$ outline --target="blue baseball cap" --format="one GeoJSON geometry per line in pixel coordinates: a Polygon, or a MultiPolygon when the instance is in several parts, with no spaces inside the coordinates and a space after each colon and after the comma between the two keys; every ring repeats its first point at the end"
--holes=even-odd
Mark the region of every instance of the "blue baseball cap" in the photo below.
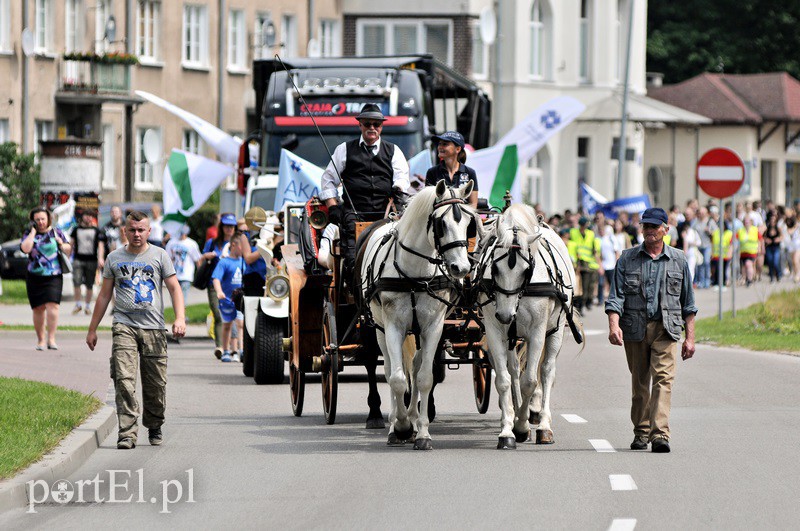
{"type": "Polygon", "coordinates": [[[667,224],[668,220],[667,214],[664,210],[660,208],[654,207],[645,210],[642,215],[641,220],[641,224],[647,224],[658,225],[667,224]]]}
{"type": "Polygon", "coordinates": [[[459,132],[455,131],[448,131],[440,135],[436,135],[432,136],[432,140],[451,142],[463,148],[465,145],[465,141],[463,136],[459,132]]]}
{"type": "Polygon", "coordinates": [[[230,213],[226,213],[221,216],[220,222],[222,225],[226,225],[237,226],[237,220],[235,216],[234,215],[230,213]]]}

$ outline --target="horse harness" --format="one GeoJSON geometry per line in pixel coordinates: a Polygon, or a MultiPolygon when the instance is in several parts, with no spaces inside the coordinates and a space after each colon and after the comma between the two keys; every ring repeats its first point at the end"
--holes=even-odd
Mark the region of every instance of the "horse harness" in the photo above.
{"type": "MultiPolygon", "coordinates": [[[[519,227],[513,227],[513,236],[512,243],[504,254],[497,258],[493,257],[497,248],[497,237],[493,235],[487,243],[488,250],[486,254],[491,260],[491,275],[488,279],[484,277],[488,260],[483,260],[478,264],[476,290],[485,294],[488,299],[482,306],[495,301],[494,293],[498,292],[510,296],[519,296],[517,305],[522,297],[547,297],[556,299],[561,307],[560,311],[565,314],[572,333],[578,343],[582,343],[582,338],[574,323],[571,306],[567,305],[568,297],[566,290],[574,290],[573,286],[567,285],[559,268],[553,269],[547,260],[542,260],[550,281],[531,283],[534,270],[536,257],[531,255],[525,256],[522,252],[522,246],[518,238],[519,227]],[[518,258],[527,264],[523,280],[517,288],[509,290],[499,286],[494,279],[498,276],[497,263],[505,259],[510,270],[515,268],[518,258]]],[[[520,337],[517,335],[516,314],[508,329],[508,349],[512,349],[520,337]]],[[[539,255],[544,259],[543,251],[549,254],[552,264],[556,264],[555,254],[551,245],[547,240],[543,240],[544,246],[540,245],[537,250],[539,255]]],[[[555,327],[547,331],[545,338],[550,336],[558,331],[560,327],[558,322],[555,327]]]]}
{"type": "MultiPolygon", "coordinates": [[[[367,283],[362,309],[368,324],[384,333],[385,329],[376,323],[369,308],[370,301],[375,297],[381,305],[380,292],[408,292],[411,298],[412,310],[412,331],[417,351],[421,348],[420,339],[421,329],[417,314],[417,293],[426,294],[445,305],[448,313],[456,303],[440,296],[436,292],[446,290],[458,291],[458,282],[450,277],[444,267],[443,253],[453,248],[468,247],[468,239],[458,240],[442,245],[441,240],[446,232],[444,218],[450,211],[457,223],[461,221],[463,215],[469,215],[462,210],[466,200],[452,196],[451,198],[434,202],[432,211],[428,218],[426,231],[433,231],[434,241],[437,257],[429,257],[407,246],[399,241],[396,228],[392,228],[380,241],[367,270],[367,283]],[[397,261],[398,248],[424,259],[436,267],[439,273],[428,277],[412,277],[403,271],[397,261]],[[380,262],[375,272],[376,261],[379,251],[386,245],[390,245],[387,253],[393,251],[393,265],[400,277],[396,278],[386,278],[382,276],[386,260],[380,262]],[[437,216],[436,211],[446,207],[445,213],[437,216]]],[[[467,239],[477,232],[476,222],[473,218],[467,232],[467,239]]]]}

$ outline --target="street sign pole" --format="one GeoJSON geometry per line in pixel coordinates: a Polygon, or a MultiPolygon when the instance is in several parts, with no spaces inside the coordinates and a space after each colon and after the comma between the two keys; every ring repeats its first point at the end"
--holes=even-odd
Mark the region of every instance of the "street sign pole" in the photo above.
{"type": "Polygon", "coordinates": [[[718,269],[717,273],[718,281],[718,320],[722,322],[723,316],[723,300],[724,278],[724,260],[723,255],[724,243],[724,211],[720,216],[718,226],[719,236],[720,234],[719,240],[718,269]]]}
{"type": "Polygon", "coordinates": [[[736,208],[736,194],[732,195],[732,240],[731,245],[733,253],[731,264],[732,270],[731,272],[732,316],[736,318],[736,306],[735,302],[736,286],[738,278],[740,260],[736,259],[741,255],[736,237],[736,233],[733,232],[735,230],[736,208]]]}

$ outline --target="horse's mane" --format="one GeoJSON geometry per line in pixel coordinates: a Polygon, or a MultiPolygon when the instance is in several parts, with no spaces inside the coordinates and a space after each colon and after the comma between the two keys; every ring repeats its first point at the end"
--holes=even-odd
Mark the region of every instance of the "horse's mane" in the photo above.
{"type": "Polygon", "coordinates": [[[407,206],[397,226],[398,234],[401,237],[405,237],[412,224],[411,220],[421,219],[426,221],[432,210],[434,201],[436,194],[436,189],[433,185],[424,188],[415,194],[407,206]]]}
{"type": "Polygon", "coordinates": [[[508,231],[502,230],[503,220],[510,219],[512,225],[517,227],[524,233],[531,236],[540,230],[540,224],[537,216],[534,210],[530,207],[526,205],[517,203],[510,206],[501,216],[497,223],[497,241],[499,245],[506,246],[511,244],[510,237],[508,231]]]}

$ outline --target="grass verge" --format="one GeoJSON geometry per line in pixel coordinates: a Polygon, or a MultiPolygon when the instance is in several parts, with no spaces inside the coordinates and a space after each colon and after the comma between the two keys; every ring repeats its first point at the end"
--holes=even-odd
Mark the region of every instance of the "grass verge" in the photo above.
{"type": "Polygon", "coordinates": [[[99,409],[101,402],[96,398],[48,384],[13,378],[0,377],[0,459],[0,479],[7,478],[37,461],[46,453],[53,449],[74,428],[80,425],[86,418],[99,409]]]}
{"type": "MultiPolygon", "coordinates": [[[[198,304],[190,305],[185,308],[187,324],[205,324],[207,316],[210,310],[208,303],[200,303],[198,304]]],[[[174,311],[172,307],[168,307],[164,309],[164,315],[166,323],[168,324],[173,322],[175,317],[174,311]]]]}
{"type": "Polygon", "coordinates": [[[735,318],[731,312],[724,313],[722,322],[716,316],[698,320],[696,324],[696,341],[713,343],[722,346],[736,346],[754,350],[800,353],[800,290],[772,294],[765,303],[756,304],[742,310],[738,310],[735,318]]]}
{"type": "Polygon", "coordinates": [[[26,285],[24,280],[9,280],[3,279],[2,282],[3,293],[0,297],[0,304],[28,304],[27,291],[26,285]]]}

